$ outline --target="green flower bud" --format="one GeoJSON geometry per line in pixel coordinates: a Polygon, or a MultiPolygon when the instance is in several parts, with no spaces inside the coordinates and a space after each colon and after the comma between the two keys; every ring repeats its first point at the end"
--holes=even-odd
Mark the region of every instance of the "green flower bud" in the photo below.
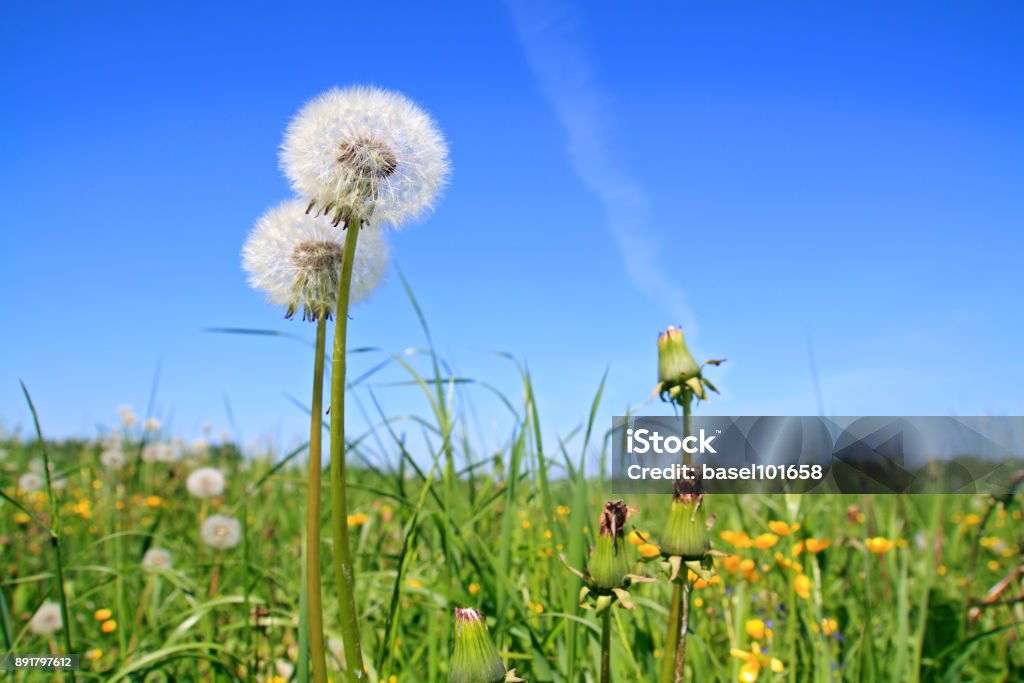
{"type": "Polygon", "coordinates": [[[599,521],[599,533],[587,567],[592,584],[599,589],[610,590],[627,585],[630,566],[624,541],[624,524],[631,511],[622,500],[607,501],[599,521]]]}
{"type": "Polygon", "coordinates": [[[701,484],[699,479],[687,480],[677,478],[669,516],[660,545],[663,556],[678,556],[685,560],[700,560],[710,549],[707,525],[707,513],[702,503],[701,484]]]}
{"type": "Polygon", "coordinates": [[[698,375],[700,371],[700,367],[693,358],[686,344],[682,330],[671,325],[667,330],[658,336],[658,346],[659,357],[658,368],[658,380],[663,383],[670,384],[683,383],[689,378],[698,375]]]}
{"type": "Polygon", "coordinates": [[[454,653],[451,664],[450,683],[501,683],[506,680],[506,670],[502,660],[490,637],[484,616],[477,610],[470,608],[456,608],[454,612],[455,620],[455,640],[454,653]]]}

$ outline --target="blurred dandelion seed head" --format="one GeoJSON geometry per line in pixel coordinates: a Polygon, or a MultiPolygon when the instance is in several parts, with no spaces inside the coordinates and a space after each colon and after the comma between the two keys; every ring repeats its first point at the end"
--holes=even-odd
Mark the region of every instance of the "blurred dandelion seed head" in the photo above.
{"type": "Polygon", "coordinates": [[[241,541],[241,526],[239,520],[225,515],[211,515],[202,524],[200,534],[203,542],[210,547],[220,550],[232,549],[241,541]]]}
{"type": "Polygon", "coordinates": [[[142,559],[142,567],[152,569],[156,568],[169,569],[172,567],[172,557],[170,552],[165,549],[157,547],[151,547],[145,553],[142,559]]]}
{"type": "Polygon", "coordinates": [[[361,218],[397,227],[429,210],[447,182],[450,168],[445,140],[431,117],[402,95],[377,88],[353,87],[346,89],[333,89],[308,102],[288,126],[281,152],[281,165],[297,193],[310,199],[309,208],[332,217],[336,225],[352,210],[361,218]]]}
{"type": "Polygon", "coordinates": [[[33,634],[40,635],[50,635],[62,629],[63,623],[61,609],[57,603],[50,601],[46,601],[40,606],[32,617],[29,625],[29,629],[33,634]]]}
{"type": "Polygon", "coordinates": [[[126,463],[126,457],[120,448],[112,447],[104,450],[101,454],[99,459],[101,464],[105,467],[112,470],[120,470],[126,463]]]}
{"type": "MultiPolygon", "coordinates": [[[[243,266],[249,276],[250,285],[265,292],[270,303],[287,307],[286,317],[290,317],[302,309],[304,319],[314,320],[321,316],[330,317],[334,312],[343,253],[344,230],[335,226],[325,217],[307,214],[305,203],[299,199],[283,203],[260,218],[243,248],[243,266]]],[[[356,250],[352,275],[351,302],[365,301],[379,285],[388,262],[388,248],[381,234],[367,230],[356,250]]]]}
{"type": "Polygon", "coordinates": [[[43,487],[44,482],[42,477],[38,472],[30,471],[20,475],[18,482],[18,488],[27,493],[34,493],[41,490],[43,487]]]}
{"type": "Polygon", "coordinates": [[[225,491],[226,483],[224,474],[218,469],[211,467],[201,467],[190,473],[186,481],[186,488],[193,497],[203,499],[220,495],[225,491]]]}

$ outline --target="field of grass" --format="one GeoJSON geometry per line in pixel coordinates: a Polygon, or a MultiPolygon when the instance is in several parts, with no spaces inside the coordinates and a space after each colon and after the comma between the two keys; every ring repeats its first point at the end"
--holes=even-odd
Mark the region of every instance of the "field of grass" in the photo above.
{"type": "MultiPolygon", "coordinates": [[[[47,487],[40,440],[7,436],[2,445],[0,519],[0,611],[4,651],[27,653],[73,652],[83,655],[77,679],[110,681],[309,680],[303,563],[306,498],[305,451],[241,455],[232,443],[157,448],[163,435],[136,425],[105,441],[45,443],[53,487],[47,487]],[[203,542],[199,526],[214,514],[237,518],[241,524],[239,545],[218,551],[203,542]],[[185,479],[199,466],[217,467],[227,479],[224,493],[202,500],[191,495],[185,479]],[[65,605],[71,628],[48,628],[32,618],[48,602],[65,605]],[[114,446],[126,457],[122,467],[103,456],[114,446]],[[170,565],[158,566],[153,547],[168,550],[170,565]]],[[[1024,681],[1024,604],[1021,600],[1024,533],[1019,496],[999,500],[986,496],[718,496],[706,496],[713,548],[721,552],[710,579],[693,579],[687,669],[695,681],[1024,681]]],[[[601,657],[601,618],[579,606],[580,581],[565,565],[584,568],[608,491],[597,472],[584,472],[585,453],[602,454],[604,426],[588,421],[560,444],[543,443],[529,378],[525,373],[521,400],[506,399],[519,418],[506,447],[496,453],[474,453],[450,384],[424,379],[411,368],[411,391],[423,391],[434,411],[428,416],[383,421],[373,432],[354,436],[349,453],[349,528],[355,564],[357,606],[369,681],[447,682],[453,635],[453,607],[475,607],[488,617],[490,632],[507,665],[528,681],[597,681],[601,657]],[[371,440],[388,448],[398,465],[383,469],[367,447],[371,440]],[[408,453],[405,430],[413,430],[434,451],[408,453]]],[[[659,579],[630,587],[634,610],[615,605],[610,610],[610,678],[617,681],[657,681],[672,589],[651,546],[657,544],[670,499],[654,495],[631,498],[627,548],[634,573],[659,579]]],[[[336,595],[324,586],[329,676],[336,681],[343,665],[336,595]]],[[[324,577],[331,577],[330,496],[324,486],[324,577]]],[[[10,681],[54,680],[54,673],[16,673],[10,681]]]]}

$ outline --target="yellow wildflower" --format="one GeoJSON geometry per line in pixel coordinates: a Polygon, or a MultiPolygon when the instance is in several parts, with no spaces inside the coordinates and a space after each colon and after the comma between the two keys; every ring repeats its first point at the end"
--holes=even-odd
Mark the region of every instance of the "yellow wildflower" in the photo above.
{"type": "Polygon", "coordinates": [[[95,661],[101,658],[102,654],[102,649],[94,648],[89,650],[85,654],[85,658],[91,661],[95,661]]]}
{"type": "Polygon", "coordinates": [[[645,558],[649,559],[660,556],[661,552],[659,547],[650,543],[644,543],[638,547],[638,553],[645,558]]]}
{"type": "Polygon", "coordinates": [[[811,581],[805,574],[798,574],[794,580],[794,590],[801,598],[808,599],[810,598],[811,581]]]}
{"type": "Polygon", "coordinates": [[[116,630],[117,626],[116,620],[111,619],[104,622],[101,626],[101,631],[108,634],[112,633],[116,630]]]}
{"type": "Polygon", "coordinates": [[[112,616],[112,610],[107,608],[103,608],[95,611],[94,616],[96,620],[101,622],[109,620],[112,616]]]}
{"type": "Polygon", "coordinates": [[[879,536],[866,539],[865,543],[870,552],[877,554],[883,554],[889,551],[895,545],[892,541],[883,537],[879,536]]]}
{"type": "Polygon", "coordinates": [[[471,583],[468,588],[469,593],[474,596],[478,594],[480,590],[479,584],[475,583],[471,583]]]}
{"type": "Polygon", "coordinates": [[[769,521],[768,525],[770,530],[779,536],[786,536],[796,531],[800,528],[800,524],[789,525],[788,523],[781,521],[769,521]]]}
{"type": "Polygon", "coordinates": [[[368,517],[366,513],[361,512],[353,514],[347,516],[347,524],[351,527],[360,526],[364,524],[368,521],[368,517]]]}
{"type": "Polygon", "coordinates": [[[162,502],[161,497],[154,495],[149,495],[145,500],[146,505],[151,508],[155,508],[160,506],[162,502]]]}
{"type": "Polygon", "coordinates": [[[774,546],[778,542],[779,538],[778,536],[772,533],[762,533],[752,540],[752,544],[759,549],[768,549],[774,546]]]}
{"type": "Polygon", "coordinates": [[[804,541],[804,548],[809,552],[815,554],[822,552],[830,546],[830,539],[821,539],[809,538],[804,541]]]}
{"type": "Polygon", "coordinates": [[[647,542],[646,539],[650,536],[645,532],[640,532],[636,530],[631,530],[627,536],[628,543],[639,546],[647,542]]]}
{"type": "Polygon", "coordinates": [[[745,630],[748,636],[755,640],[762,640],[766,638],[771,638],[773,633],[771,629],[766,624],[762,619],[748,619],[745,624],[745,630]]]}

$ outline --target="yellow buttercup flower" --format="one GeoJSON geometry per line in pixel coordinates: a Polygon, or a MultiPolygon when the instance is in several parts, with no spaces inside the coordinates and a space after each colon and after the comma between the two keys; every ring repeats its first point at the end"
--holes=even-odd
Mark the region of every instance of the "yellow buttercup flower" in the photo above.
{"type": "Polygon", "coordinates": [[[781,521],[770,521],[768,524],[770,530],[779,536],[786,536],[800,529],[800,524],[789,525],[788,523],[781,521]]]}
{"type": "Polygon", "coordinates": [[[102,650],[97,648],[88,650],[85,654],[85,658],[90,661],[95,661],[101,658],[102,654],[102,650]]]}
{"type": "Polygon", "coordinates": [[[631,530],[627,536],[628,543],[639,546],[647,542],[649,535],[645,532],[640,532],[636,530],[631,530]]]}
{"type": "Polygon", "coordinates": [[[772,533],[763,533],[754,538],[752,542],[753,546],[759,549],[768,549],[774,546],[778,542],[779,538],[778,536],[772,533]]]}
{"type": "Polygon", "coordinates": [[[638,547],[638,553],[645,558],[649,559],[660,556],[661,552],[659,547],[650,543],[644,543],[638,547]]]}
{"type": "Polygon", "coordinates": [[[96,620],[101,622],[109,620],[112,616],[112,610],[107,608],[103,608],[95,611],[94,616],[96,620]]]}
{"type": "Polygon", "coordinates": [[[815,554],[822,552],[830,546],[830,539],[821,539],[809,538],[804,541],[804,548],[809,552],[815,554]]]}
{"type": "Polygon", "coordinates": [[[892,549],[895,544],[890,540],[884,537],[878,536],[866,540],[865,543],[870,552],[880,555],[885,553],[892,549]]]}
{"type": "Polygon", "coordinates": [[[752,683],[758,680],[761,670],[766,667],[775,673],[781,673],[785,670],[782,661],[777,658],[767,656],[763,653],[759,644],[755,642],[751,646],[751,651],[734,648],[730,650],[730,656],[743,660],[745,664],[739,669],[738,680],[742,683],[752,683]]]}
{"type": "Polygon", "coordinates": [[[145,500],[145,502],[148,507],[155,508],[161,506],[162,500],[159,496],[153,495],[149,495],[145,500]]]}
{"type": "Polygon", "coordinates": [[[360,526],[364,524],[368,521],[368,516],[364,513],[360,512],[354,514],[348,515],[347,520],[348,526],[352,527],[356,526],[360,526]]]}
{"type": "Polygon", "coordinates": [[[798,574],[794,580],[794,590],[802,599],[810,599],[811,580],[805,574],[798,574]]]}
{"type": "Polygon", "coordinates": [[[475,583],[471,583],[468,588],[469,593],[474,596],[478,594],[480,590],[479,584],[475,583]]]}
{"type": "Polygon", "coordinates": [[[116,620],[111,619],[104,622],[101,626],[101,631],[108,634],[112,633],[116,630],[117,626],[116,620]]]}
{"type": "Polygon", "coordinates": [[[770,629],[762,619],[751,619],[746,621],[745,626],[745,630],[748,636],[755,640],[762,640],[766,638],[771,638],[773,634],[772,629],[770,629]]]}

